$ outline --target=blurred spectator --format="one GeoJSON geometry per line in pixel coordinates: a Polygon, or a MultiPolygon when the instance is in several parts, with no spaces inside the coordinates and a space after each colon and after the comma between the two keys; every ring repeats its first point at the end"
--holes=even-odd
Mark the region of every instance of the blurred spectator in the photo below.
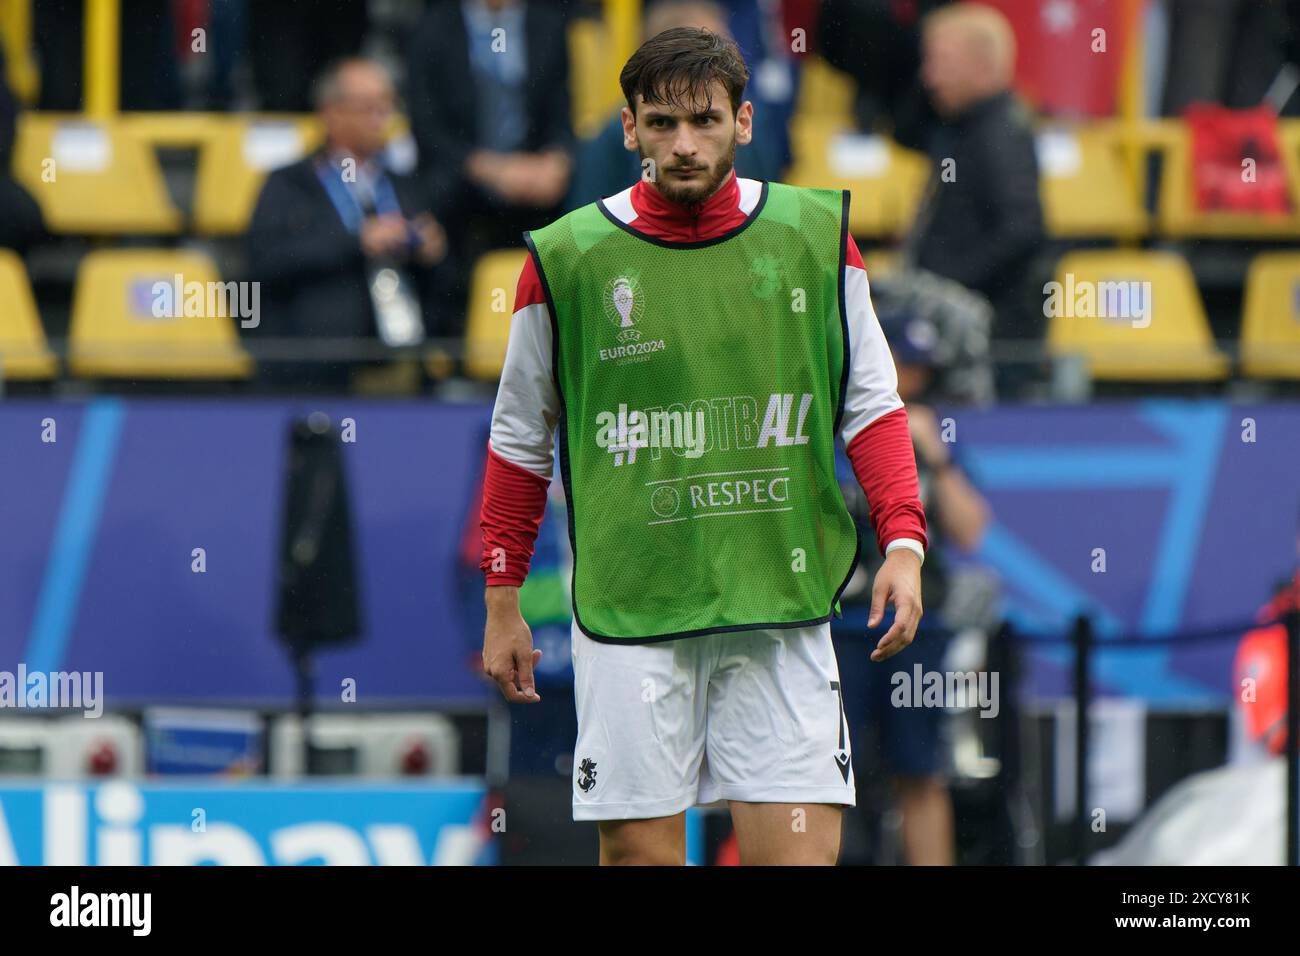
{"type": "Polygon", "coordinates": [[[1296,578],[1279,592],[1259,616],[1269,621],[1245,634],[1238,646],[1234,663],[1234,688],[1243,692],[1236,695],[1248,737],[1256,746],[1274,755],[1284,752],[1286,739],[1287,697],[1287,635],[1285,623],[1286,615],[1297,607],[1300,596],[1300,572],[1296,578]]]}
{"type": "Polygon", "coordinates": [[[35,201],[12,176],[13,149],[16,137],[17,102],[7,84],[4,46],[0,43],[0,248],[9,248],[21,253],[45,235],[43,220],[39,207],[35,201]]]}
{"type": "MultiPolygon", "coordinates": [[[[263,282],[264,319],[259,336],[363,340],[373,345],[378,331],[372,296],[372,270],[381,263],[404,264],[428,289],[428,268],[444,259],[446,235],[423,201],[417,183],[385,170],[381,156],[394,107],[394,89],[384,70],[370,61],[350,58],[331,68],[319,80],[315,97],[325,132],[325,145],[309,157],[270,174],[256,206],[246,241],[253,278],[263,282]]],[[[266,363],[269,381],[342,387],[348,383],[347,365],[266,363]]]]}
{"type": "Polygon", "coordinates": [[[305,112],[313,108],[311,81],[328,65],[359,53],[368,26],[367,3],[362,0],[247,0],[246,26],[253,77],[261,109],[265,111],[305,112]]]}
{"type": "MultiPolygon", "coordinates": [[[[575,171],[566,206],[573,209],[621,191],[640,177],[642,172],[637,152],[626,148],[620,107],[596,136],[582,143],[578,151],[575,171]]],[[[779,182],[788,161],[788,116],[775,104],[770,108],[756,88],[758,84],[752,80],[742,97],[755,102],[754,139],[736,154],[736,176],[779,182]]],[[[643,21],[643,39],[648,39],[667,29],[690,26],[701,27],[724,36],[730,36],[726,14],[722,6],[709,0],[661,0],[648,6],[643,21]]],[[[751,76],[758,72],[756,63],[751,76]]]]}
{"type": "Polygon", "coordinates": [[[894,270],[873,277],[871,291],[874,304],[882,322],[892,315],[905,313],[925,320],[937,329],[937,339],[933,347],[931,391],[933,399],[959,404],[988,405],[995,399],[995,384],[989,350],[991,310],[987,299],[953,281],[922,270],[894,270]]]}
{"type": "MultiPolygon", "coordinates": [[[[1044,321],[1027,308],[1028,287],[1026,283],[1044,235],[1034,134],[1030,119],[1009,89],[1015,61],[1015,38],[1005,18],[993,9],[965,2],[933,12],[923,23],[923,81],[940,121],[929,128],[920,144],[932,161],[931,178],[904,249],[904,258],[916,266],[956,281],[988,298],[994,309],[993,338],[1040,339],[1044,321]]],[[[1004,392],[1024,377],[1024,366],[999,368],[999,392],[1004,392]]]]}
{"type": "Polygon", "coordinates": [[[942,746],[943,708],[893,706],[894,674],[920,666],[925,673],[942,671],[953,624],[943,612],[949,596],[950,572],[943,552],[950,547],[968,555],[976,550],[989,520],[989,506],[965,476],[942,437],[935,411],[925,403],[935,379],[938,329],[928,320],[904,312],[881,320],[898,371],[898,394],[906,405],[918,472],[920,496],[927,516],[931,542],[922,569],[922,599],[927,610],[913,644],[888,667],[871,662],[866,653],[892,625],[892,611],[863,637],[863,626],[871,601],[871,582],[883,562],[873,532],[866,496],[851,478],[841,481],[846,501],[860,531],[860,562],[842,596],[843,618],[831,621],[848,701],[865,701],[865,713],[848,715],[865,722],[872,732],[850,731],[850,740],[876,740],[902,814],[903,850],[907,863],[914,865],[951,865],[954,860],[954,829],[952,803],[945,776],[945,760],[942,746]]]}
{"type": "Polygon", "coordinates": [[[426,11],[410,47],[408,107],[413,135],[419,150],[419,171],[438,219],[447,224],[455,267],[444,273],[454,283],[444,291],[459,325],[445,333],[460,332],[470,268],[481,253],[493,247],[521,245],[521,232],[547,224],[560,213],[571,175],[572,134],[566,21],[563,9],[537,0],[438,0],[426,11]]]}

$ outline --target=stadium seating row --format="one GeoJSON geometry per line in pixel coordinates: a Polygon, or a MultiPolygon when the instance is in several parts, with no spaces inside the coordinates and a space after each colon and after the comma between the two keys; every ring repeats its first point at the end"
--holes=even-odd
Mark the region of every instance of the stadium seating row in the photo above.
{"type": "MultiPolygon", "coordinates": [[[[223,283],[212,259],[193,251],[131,249],[94,251],[82,260],[75,289],[67,358],[68,373],[76,377],[235,380],[250,376],[254,363],[239,343],[233,299],[222,297],[235,283],[223,283]]],[[[1193,382],[1222,380],[1232,372],[1232,358],[1217,348],[1190,267],[1174,253],[1101,250],[1069,252],[1058,262],[1056,284],[1044,292],[1048,352],[1054,356],[1080,356],[1094,380],[1193,382]]],[[[1248,274],[1239,350],[1240,373],[1248,378],[1300,380],[1300,253],[1263,253],[1254,258],[1248,274]]],[[[465,365],[467,373],[484,381],[498,377],[503,363],[516,281],[526,253],[521,250],[496,250],[485,255],[476,263],[468,308],[465,365]]],[[[0,311],[0,372],[8,379],[45,380],[58,375],[58,363],[47,342],[21,259],[0,249],[0,300],[13,306],[0,311]]]]}
{"type": "MultiPolygon", "coordinates": [[[[105,122],[80,114],[26,112],[20,115],[13,167],[16,175],[38,199],[51,232],[74,235],[173,235],[184,232],[210,237],[236,235],[245,231],[265,176],[273,168],[294,161],[317,146],[323,133],[312,115],[193,113],[127,113],[105,122]],[[161,147],[197,150],[198,160],[192,212],[187,218],[170,198],[154,151],[161,147]]],[[[569,28],[574,127],[582,135],[594,134],[618,103],[607,25],[601,19],[577,18],[569,28]]],[[[405,119],[394,124],[394,135],[406,132],[405,119]]]]}
{"type": "MultiPolygon", "coordinates": [[[[1171,238],[1300,238],[1300,121],[1283,121],[1278,127],[1292,213],[1288,216],[1198,211],[1192,201],[1190,133],[1180,120],[1145,121],[1130,127],[1115,119],[1078,125],[1043,122],[1038,133],[1041,192],[1048,231],[1054,238],[1131,240],[1149,235],[1171,238]],[[1148,158],[1155,159],[1159,174],[1152,203],[1138,187],[1134,170],[1146,170],[1148,158]]],[[[803,66],[799,103],[791,131],[795,161],[786,178],[797,185],[851,188],[853,195],[850,229],[859,237],[891,237],[901,235],[910,224],[928,174],[926,158],[883,137],[853,133],[853,80],[812,56],[803,66]]]]}
{"type": "MultiPolygon", "coordinates": [[[[203,236],[228,236],[244,231],[267,171],[301,156],[320,142],[320,128],[312,116],[225,114],[125,114],[112,121],[95,121],[79,114],[25,113],[20,120],[14,171],[36,197],[55,233],[94,235],[172,235],[184,231],[203,236]],[[187,218],[168,195],[155,151],[159,146],[197,149],[198,163],[192,214],[187,218]]],[[[1113,120],[1078,126],[1043,124],[1038,139],[1044,208],[1050,234],[1058,238],[1131,240],[1141,237],[1300,238],[1300,120],[1281,124],[1281,138],[1293,213],[1286,215],[1199,212],[1192,201],[1189,134],[1184,123],[1163,119],[1130,127],[1113,120]],[[1135,182],[1134,161],[1153,155],[1161,158],[1154,216],[1135,182]]],[[[791,129],[794,161],[786,179],[800,185],[850,188],[853,194],[850,228],[857,237],[897,237],[909,226],[929,173],[926,158],[881,136],[854,133],[850,110],[852,82],[813,56],[805,66],[798,110],[791,129]]],[[[606,100],[586,95],[576,107],[588,127],[606,100]]],[[[599,39],[584,34],[580,46],[599,39]]]]}
{"type": "Polygon", "coordinates": [[[218,114],[128,114],[112,122],[96,122],[78,114],[26,113],[20,119],[14,157],[14,173],[41,205],[48,227],[57,234],[96,235],[174,235],[186,229],[205,236],[233,235],[245,230],[267,172],[295,160],[320,142],[319,124],[310,116],[245,116],[218,114]],[[159,147],[195,148],[198,156],[192,220],[189,224],[168,194],[155,151],[159,147]]]}
{"type": "MultiPolygon", "coordinates": [[[[74,294],[67,363],[70,375],[89,378],[238,379],[250,376],[253,362],[239,344],[235,321],[226,303],[209,310],[209,289],[214,303],[222,303],[219,271],[208,256],[193,252],[170,250],[108,250],[89,253],[81,262],[74,294]],[[185,287],[202,290],[193,310],[186,310],[185,287]]],[[[0,311],[0,366],[6,379],[52,379],[58,372],[56,359],[50,350],[20,258],[6,250],[0,250],[0,299],[15,306],[0,311]]]]}

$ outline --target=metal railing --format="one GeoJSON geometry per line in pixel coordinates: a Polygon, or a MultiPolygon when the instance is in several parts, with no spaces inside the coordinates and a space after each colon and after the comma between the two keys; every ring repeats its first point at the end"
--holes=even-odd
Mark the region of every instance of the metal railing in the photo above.
{"type": "MultiPolygon", "coordinates": [[[[1069,645],[1073,648],[1072,691],[1075,711],[1075,813],[1071,828],[1074,857],[1079,866],[1087,863],[1090,827],[1088,800],[1089,723],[1087,717],[1092,699],[1092,659],[1099,649],[1121,651],[1144,650],[1161,645],[1200,643],[1238,640],[1247,632],[1266,625],[1257,620],[1242,621],[1216,627],[1157,635],[1124,634],[1098,640],[1092,615],[1085,613],[1076,616],[1068,634],[1034,633],[1007,626],[1004,632],[1026,648],[1069,645]]],[[[1281,619],[1287,634],[1286,797],[1285,861],[1287,866],[1300,866],[1300,607],[1287,612],[1281,619]]]]}

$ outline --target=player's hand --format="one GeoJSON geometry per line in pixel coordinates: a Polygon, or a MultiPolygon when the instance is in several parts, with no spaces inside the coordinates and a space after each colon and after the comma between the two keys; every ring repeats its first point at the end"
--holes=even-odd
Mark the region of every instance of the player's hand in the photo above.
{"type": "Polygon", "coordinates": [[[907,647],[913,640],[922,616],[920,577],[921,561],[914,552],[906,548],[897,548],[888,554],[873,583],[871,607],[868,624],[872,628],[880,622],[887,604],[892,604],[895,610],[895,621],[870,655],[872,661],[884,661],[907,647]]]}
{"type": "Polygon", "coordinates": [[[532,634],[518,609],[517,588],[488,587],[488,608],[482,656],[484,673],[495,682],[509,703],[535,703],[541,700],[535,689],[534,667],[542,655],[541,651],[533,648],[532,634]]]}

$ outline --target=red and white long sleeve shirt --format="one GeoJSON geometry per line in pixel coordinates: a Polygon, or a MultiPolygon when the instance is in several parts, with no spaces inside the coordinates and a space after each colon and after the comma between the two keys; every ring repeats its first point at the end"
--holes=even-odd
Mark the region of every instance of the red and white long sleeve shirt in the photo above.
{"type": "MultiPolygon", "coordinates": [[[[553,373],[551,324],[548,307],[532,258],[527,259],[519,277],[506,354],[491,424],[480,516],[483,539],[481,566],[488,585],[521,585],[527,575],[552,476],[555,432],[560,414],[560,401],[553,373]],[[494,555],[505,554],[504,570],[493,570],[494,555]]],[[[840,432],[856,476],[867,496],[871,522],[883,553],[907,547],[923,558],[928,542],[906,412],[899,397],[894,363],[870,300],[868,280],[858,248],[850,236],[844,282],[849,340],[850,367],[840,432]]],[[[735,177],[734,170],[723,187],[698,207],[686,207],[669,201],[644,180],[603,201],[611,213],[630,227],[650,237],[681,241],[707,240],[737,226],[751,214],[761,194],[761,181],[735,177]]]]}

